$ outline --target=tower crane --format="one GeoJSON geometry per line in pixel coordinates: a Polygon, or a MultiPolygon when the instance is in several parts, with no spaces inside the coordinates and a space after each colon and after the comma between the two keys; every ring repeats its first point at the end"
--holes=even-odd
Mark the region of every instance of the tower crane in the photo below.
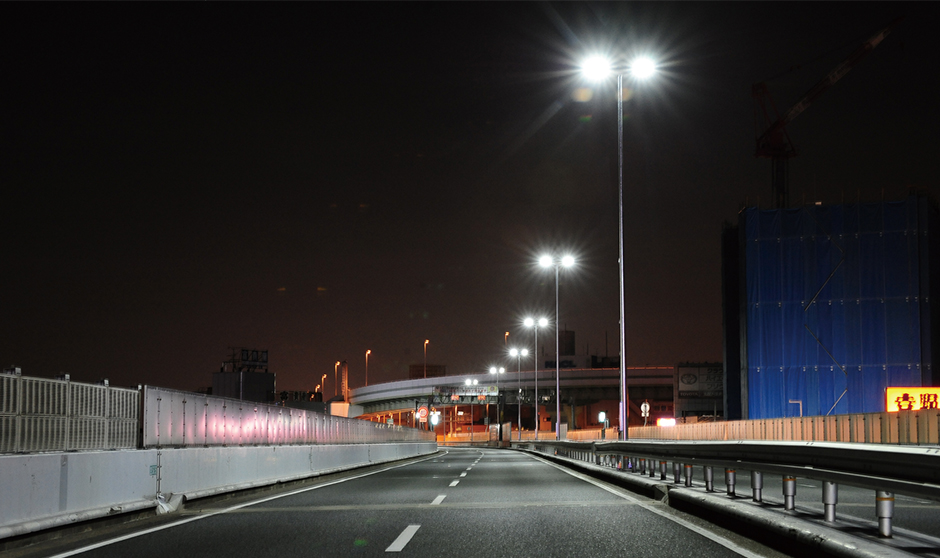
{"type": "Polygon", "coordinates": [[[789,137],[786,126],[882,42],[891,30],[902,21],[903,17],[893,21],[855,49],[851,54],[811,88],[781,117],[778,112],[765,82],[752,85],[752,95],[760,108],[755,117],[762,120],[762,125],[756,123],[758,134],[756,138],[755,157],[772,159],[772,195],[774,208],[788,207],[788,160],[799,154],[789,137]]]}

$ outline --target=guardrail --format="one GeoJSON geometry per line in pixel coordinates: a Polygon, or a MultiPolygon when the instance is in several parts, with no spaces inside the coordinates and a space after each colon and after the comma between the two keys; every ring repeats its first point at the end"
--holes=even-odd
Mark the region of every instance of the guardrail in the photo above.
{"type": "Polygon", "coordinates": [[[43,379],[4,374],[0,376],[0,453],[125,449],[138,447],[139,394],[137,390],[59,380],[43,379]]]}
{"type": "Polygon", "coordinates": [[[895,492],[940,501],[940,448],[809,442],[771,442],[759,441],[711,442],[639,441],[605,442],[540,441],[536,442],[514,442],[514,447],[552,454],[603,465],[653,477],[658,472],[661,480],[667,480],[668,463],[672,463],[673,483],[691,487],[695,467],[700,467],[707,491],[714,492],[714,467],[724,468],[728,496],[735,496],[735,470],[750,471],[753,502],[762,502],[763,474],[782,475],[784,504],[786,511],[795,508],[796,479],[800,477],[822,481],[825,521],[834,521],[839,484],[874,490],[879,535],[890,538],[895,492]]]}
{"type": "Polygon", "coordinates": [[[334,416],[309,411],[149,386],[143,386],[142,448],[266,445],[293,445],[419,442],[436,441],[435,433],[412,428],[334,416]]]}

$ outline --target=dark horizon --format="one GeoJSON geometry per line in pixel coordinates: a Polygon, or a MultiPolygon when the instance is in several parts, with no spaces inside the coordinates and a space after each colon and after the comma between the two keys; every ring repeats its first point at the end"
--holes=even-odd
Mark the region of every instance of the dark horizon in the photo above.
{"type": "MultiPolygon", "coordinates": [[[[625,108],[624,182],[627,365],[633,366],[722,361],[720,230],[743,206],[770,203],[770,162],[756,157],[752,84],[765,80],[781,113],[874,32],[902,14],[905,18],[880,46],[787,127],[799,154],[790,164],[791,204],[902,198],[911,186],[937,194],[938,55],[937,5],[930,3],[653,3],[4,4],[3,17],[7,108],[3,115],[4,251],[8,258],[0,290],[0,363],[43,378],[66,372],[76,381],[110,380],[112,385],[148,384],[189,390],[208,385],[233,346],[268,350],[280,390],[312,390],[339,359],[349,361],[351,387],[362,386],[368,349],[370,384],[407,378],[409,364],[422,364],[424,339],[428,339],[428,364],[446,364],[448,376],[484,372],[492,363],[510,364],[504,341],[533,350],[532,332],[520,324],[525,317],[554,314],[554,278],[535,263],[544,250],[574,253],[578,266],[560,276],[561,327],[575,332],[578,352],[618,355],[616,106],[613,82],[591,87],[577,75],[581,57],[599,51],[650,54],[663,65],[657,78],[636,86],[625,108]]],[[[551,328],[539,338],[539,352],[554,350],[551,328]]]]}

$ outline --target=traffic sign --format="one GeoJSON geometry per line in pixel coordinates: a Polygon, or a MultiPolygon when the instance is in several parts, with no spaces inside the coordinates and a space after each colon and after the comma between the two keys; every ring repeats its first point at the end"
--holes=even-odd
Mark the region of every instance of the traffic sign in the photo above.
{"type": "Polygon", "coordinates": [[[428,415],[428,409],[426,406],[422,406],[418,408],[417,413],[418,418],[423,421],[427,419],[428,415]]]}
{"type": "Polygon", "coordinates": [[[647,402],[643,402],[640,407],[641,411],[643,417],[648,417],[649,415],[650,406],[647,402]]]}

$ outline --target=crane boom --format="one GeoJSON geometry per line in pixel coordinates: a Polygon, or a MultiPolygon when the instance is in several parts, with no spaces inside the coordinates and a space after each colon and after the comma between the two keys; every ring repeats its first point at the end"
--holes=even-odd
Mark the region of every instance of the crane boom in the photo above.
{"type": "Polygon", "coordinates": [[[752,88],[752,96],[757,100],[763,114],[765,125],[765,131],[757,137],[755,156],[772,159],[772,190],[775,207],[786,207],[788,203],[787,160],[798,154],[786,131],[786,126],[807,108],[820,96],[845,75],[859,62],[881,43],[894,27],[903,20],[903,16],[893,21],[859,46],[845,59],[805,93],[782,117],[778,115],[766,84],[762,83],[755,84],[752,88]],[[771,113],[768,108],[773,110],[773,114],[776,118],[771,121],[771,113]]]}

